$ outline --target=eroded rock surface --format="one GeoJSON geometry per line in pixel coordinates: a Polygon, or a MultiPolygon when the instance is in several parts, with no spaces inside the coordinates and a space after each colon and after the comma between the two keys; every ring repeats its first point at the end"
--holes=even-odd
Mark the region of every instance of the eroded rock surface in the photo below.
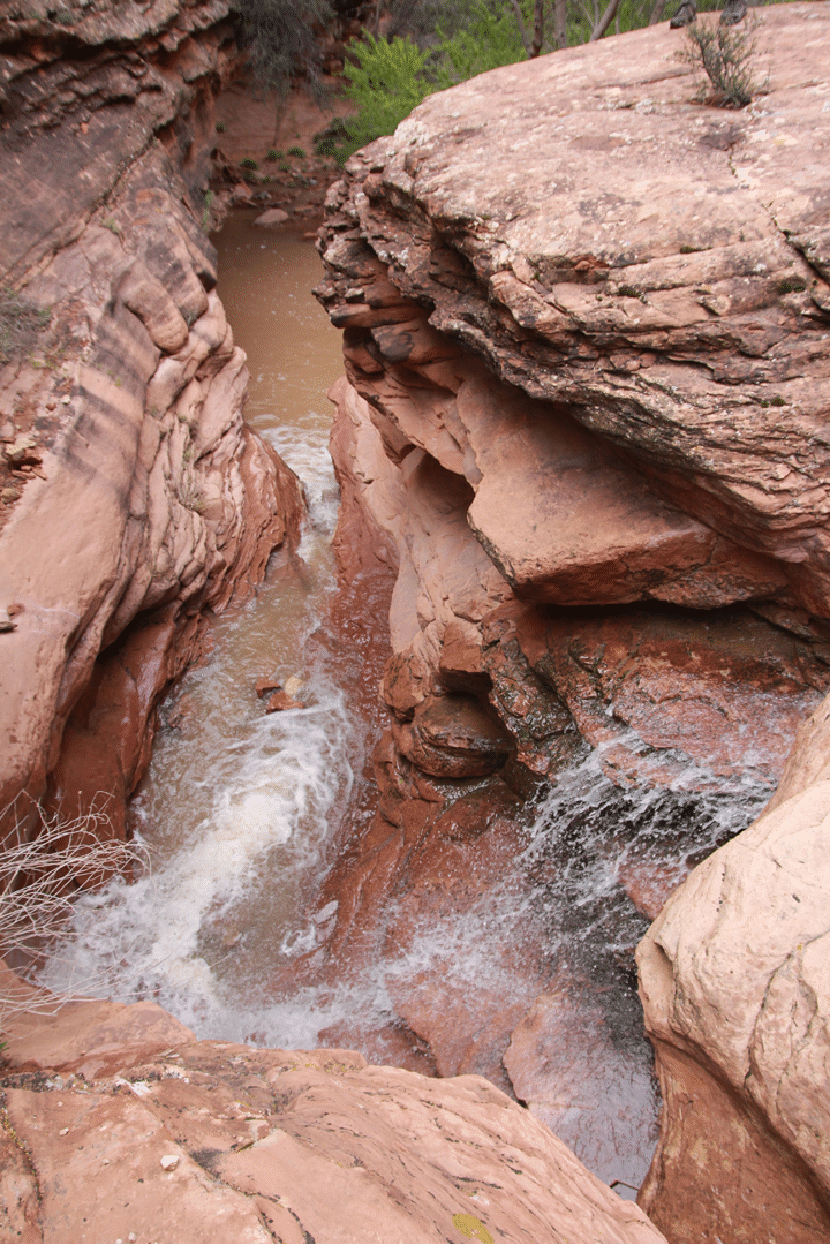
{"type": "Polygon", "coordinates": [[[2,1142],[5,1147],[3,1228],[26,1244],[109,1239],[220,1241],[342,1244],[393,1239],[461,1243],[465,1240],[587,1244],[658,1244],[664,1238],[637,1207],[609,1191],[537,1120],[485,1080],[474,1076],[439,1082],[396,1068],[368,1066],[362,1056],[349,1050],[281,1051],[199,1041],[154,1005],[76,1004],[34,1025],[34,1046],[27,1050],[32,1020],[18,1017],[2,1085],[2,1142]]]}
{"type": "MultiPolygon", "coordinates": [[[[624,792],[655,791],[656,832],[676,842],[679,866],[658,853],[629,853],[617,876],[640,909],[653,918],[699,855],[682,837],[696,798],[753,796],[755,811],[696,846],[708,851],[748,822],[777,783],[799,727],[830,687],[830,538],[828,530],[830,274],[825,223],[830,193],[824,60],[830,14],[822,4],[790,4],[762,13],[757,46],[770,65],[769,90],[744,111],[729,114],[697,103],[695,74],[678,56],[683,36],[665,25],[492,73],[429,99],[395,132],[354,157],[331,192],[321,246],[327,277],[317,294],[343,332],[347,377],[336,386],[335,457],[348,508],[360,506],[399,568],[390,617],[393,648],[381,689],[393,723],[375,758],[382,801],[376,825],[334,872],[343,895],[335,947],[407,943],[407,930],[453,902],[498,905],[499,844],[522,819],[521,801],[569,781],[594,748],[590,781],[618,790],[585,853],[612,861],[633,814],[624,792]],[[465,883],[436,886],[442,858],[461,868],[468,848],[465,883]],[[506,735],[475,728],[493,711],[506,735]]],[[[497,1010],[482,985],[478,1027],[438,971],[432,986],[448,999],[445,1020],[428,1013],[429,974],[397,1004],[441,1070],[476,1057],[498,1081],[502,1065],[534,1109],[580,1097],[573,1064],[556,1065],[544,1026],[570,1022],[565,998],[582,983],[526,952],[512,967],[527,1000],[523,1014],[497,1010]]],[[[545,885],[567,864],[561,859],[537,865],[545,885]]]]}
{"type": "Polygon", "coordinates": [[[830,783],[810,765],[810,754],[820,749],[826,757],[830,743],[827,700],[804,729],[778,796],[759,821],[699,866],[668,904],[637,951],[647,1029],[657,1050],[657,1065],[665,1104],[659,1147],[640,1201],[673,1240],[757,1240],[760,1234],[796,1242],[826,1240],[830,1231],[830,1097],[826,1078],[830,1027],[828,869],[830,830],[830,783]],[[699,1189],[709,1182],[712,1194],[700,1199],[699,1189]]]}
{"type": "MultiPolygon", "coordinates": [[[[0,193],[0,280],[4,289],[0,362],[0,432],[5,485],[0,506],[0,607],[14,612],[13,627],[2,635],[0,810],[22,792],[70,818],[108,800],[114,833],[123,833],[124,805],[147,763],[156,703],[202,643],[204,609],[220,610],[251,593],[273,549],[296,534],[301,502],[296,478],[241,421],[248,373],[216,293],[215,255],[205,231],[213,95],[233,48],[224,0],[160,0],[148,6],[68,4],[59,12],[44,5],[7,6],[0,22],[3,43],[0,193]]],[[[27,817],[24,799],[10,819],[27,817]]]]}

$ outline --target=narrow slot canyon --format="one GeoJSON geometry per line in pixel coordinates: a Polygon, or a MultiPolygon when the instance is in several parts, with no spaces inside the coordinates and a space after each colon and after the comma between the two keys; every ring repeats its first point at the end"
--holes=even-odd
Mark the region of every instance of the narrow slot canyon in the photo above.
{"type": "Polygon", "coordinates": [[[384,1239],[629,1244],[821,1244],[830,1238],[826,1092],[830,678],[830,501],[826,83],[819,68],[830,17],[816,1],[765,7],[758,30],[772,64],[767,93],[733,116],[698,100],[668,23],[497,70],[428,97],[396,131],[349,157],[325,192],[312,176],[290,172],[295,202],[262,223],[276,191],[220,149],[243,132],[242,109],[269,127],[267,102],[244,103],[227,4],[174,0],[125,16],[104,0],[64,23],[49,12],[0,18],[10,68],[0,115],[6,154],[0,210],[0,724],[0,824],[5,852],[33,851],[0,891],[0,1231],[29,1244],[118,1240],[331,1244],[384,1239]],[[52,854],[55,927],[7,933],[8,910],[52,854]],[[120,864],[83,864],[109,841],[120,864]],[[33,212],[10,187],[31,184],[33,212]]]}

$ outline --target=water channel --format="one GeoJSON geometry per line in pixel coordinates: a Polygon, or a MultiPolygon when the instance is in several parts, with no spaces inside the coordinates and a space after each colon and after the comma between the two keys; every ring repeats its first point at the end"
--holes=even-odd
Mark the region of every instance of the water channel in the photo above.
{"type": "Polygon", "coordinates": [[[515,1014],[516,1035],[508,1052],[528,1103],[602,1178],[639,1186],[651,1158],[657,1103],[632,973],[631,949],[648,925],[625,896],[621,878],[628,864],[676,870],[748,824],[770,792],[751,787],[702,796],[699,772],[666,793],[620,791],[604,778],[596,754],[587,758],[505,838],[511,850],[494,882],[436,920],[390,909],[384,952],[333,972],[324,950],[337,918],[338,901],[323,890],[347,817],[357,833],[373,815],[368,755],[379,726],[375,689],[386,651],[381,619],[385,610],[384,584],[354,585],[340,598],[330,544],[337,518],[337,491],[327,447],[332,412],[324,393],[342,371],[339,335],[308,292],[322,277],[313,242],[256,229],[243,214],[229,219],[220,237],[220,292],[236,337],[249,355],[251,397],[245,415],[304,481],[310,507],[297,566],[277,557],[255,601],[214,621],[211,657],[186,677],[165,704],[150,771],[133,805],[134,826],[152,854],[152,871],[129,886],[118,883],[77,903],[75,936],[47,964],[43,982],[67,991],[75,980],[98,979],[102,997],[155,999],[202,1036],[283,1048],[349,1044],[376,1060],[398,1061],[400,1031],[429,1025],[432,1010],[473,1036],[466,1068],[505,1082],[503,1066],[480,1034],[506,1014],[515,1014]],[[253,687],[261,675],[289,683],[303,707],[266,716],[253,687]]]}

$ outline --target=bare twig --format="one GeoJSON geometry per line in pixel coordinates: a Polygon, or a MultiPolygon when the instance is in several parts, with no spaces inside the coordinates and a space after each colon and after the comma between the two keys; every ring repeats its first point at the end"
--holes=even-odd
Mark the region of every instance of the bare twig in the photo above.
{"type": "MultiPolygon", "coordinates": [[[[36,806],[37,822],[33,832],[23,828],[30,818],[16,817],[11,839],[0,855],[0,954],[36,966],[44,951],[72,926],[73,900],[81,890],[98,889],[116,876],[129,876],[137,865],[146,870],[150,861],[145,848],[134,842],[126,843],[112,837],[105,800],[92,807],[88,813],[69,821],[47,816],[40,804],[36,806]]],[[[22,985],[12,977],[12,984],[0,982],[0,1023],[19,1011],[53,1012],[66,1001],[27,981],[22,985]]],[[[83,997],[95,982],[81,982],[72,997],[83,997]]],[[[14,805],[3,813],[15,815],[14,805]]]]}

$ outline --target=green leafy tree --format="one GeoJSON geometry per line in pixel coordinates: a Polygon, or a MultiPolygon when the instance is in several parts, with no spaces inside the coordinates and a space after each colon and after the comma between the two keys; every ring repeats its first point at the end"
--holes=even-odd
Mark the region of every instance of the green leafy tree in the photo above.
{"type": "Polygon", "coordinates": [[[437,63],[434,70],[436,86],[442,89],[466,80],[483,72],[525,59],[526,52],[521,33],[514,16],[506,6],[495,12],[481,0],[473,8],[469,21],[465,28],[448,37],[441,30],[442,40],[434,55],[437,63]]]}
{"type": "Polygon", "coordinates": [[[356,63],[347,63],[343,71],[348,83],[345,95],[358,106],[358,113],[345,121],[348,137],[338,153],[342,158],[381,135],[393,133],[397,125],[436,87],[425,77],[424,68],[430,56],[429,50],[421,50],[409,39],[394,37],[390,43],[367,33],[363,42],[353,41],[349,50],[356,63]]]}

